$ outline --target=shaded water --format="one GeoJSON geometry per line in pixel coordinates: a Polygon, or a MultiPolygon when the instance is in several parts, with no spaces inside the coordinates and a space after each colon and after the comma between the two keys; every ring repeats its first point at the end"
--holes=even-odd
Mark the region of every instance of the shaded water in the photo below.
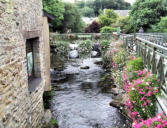
{"type": "Polygon", "coordinates": [[[53,115],[57,119],[59,124],[59,128],[123,128],[124,126],[125,119],[119,114],[118,110],[110,106],[109,105],[109,104],[112,100],[112,95],[106,91],[105,92],[103,87],[99,85],[100,79],[101,76],[105,73],[101,66],[95,64],[94,62],[100,61],[100,58],[88,58],[90,59],[85,59],[83,60],[79,59],[75,60],[71,60],[66,63],[65,64],[65,68],[63,72],[65,74],[67,74],[67,79],[61,82],[57,82],[52,84],[56,87],[55,94],[55,95],[52,102],[52,107],[51,107],[53,115]],[[89,69],[80,69],[80,67],[84,67],[85,66],[89,66],[89,69]]]}

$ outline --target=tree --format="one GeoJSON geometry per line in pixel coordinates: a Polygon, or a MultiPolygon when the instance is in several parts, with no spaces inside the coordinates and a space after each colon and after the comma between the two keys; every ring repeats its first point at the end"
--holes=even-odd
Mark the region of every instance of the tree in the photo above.
{"type": "Polygon", "coordinates": [[[64,5],[61,0],[43,0],[43,4],[44,8],[48,13],[52,14],[55,18],[55,20],[53,22],[55,28],[61,25],[64,18],[64,14],[65,8],[64,10],[64,5]]]}
{"type": "Polygon", "coordinates": [[[93,9],[86,6],[86,7],[81,9],[81,12],[83,16],[88,17],[94,17],[95,15],[94,14],[94,10],[93,9]]]}
{"type": "Polygon", "coordinates": [[[132,33],[133,31],[133,27],[130,21],[130,20],[129,16],[125,17],[119,17],[118,21],[117,22],[115,27],[120,27],[122,33],[132,33]]]}
{"type": "Polygon", "coordinates": [[[106,9],[104,14],[102,14],[98,17],[100,22],[103,27],[106,26],[110,26],[117,21],[118,16],[113,10],[107,9],[106,9]]]}
{"type": "Polygon", "coordinates": [[[167,32],[167,17],[161,17],[161,18],[160,22],[155,25],[152,26],[152,31],[155,32],[167,32]]]}
{"type": "Polygon", "coordinates": [[[167,15],[167,6],[165,6],[167,3],[167,1],[165,0],[136,0],[136,1],[132,7],[130,14],[131,22],[134,26],[135,27],[137,28],[135,29],[140,29],[138,28],[142,27],[146,30],[150,28],[151,28],[151,26],[159,22],[160,21],[160,17],[163,16],[167,15]]]}
{"type": "Polygon", "coordinates": [[[100,10],[109,9],[113,9],[117,10],[122,9],[120,10],[124,9],[122,10],[126,9],[130,9],[131,6],[130,3],[128,3],[123,0],[89,0],[85,1],[76,1],[76,4],[78,8],[82,10],[83,8],[88,7],[94,10],[94,14],[95,16],[99,16],[100,12],[100,10]]]}
{"type": "Polygon", "coordinates": [[[78,10],[76,6],[74,4],[70,3],[64,3],[65,7],[64,20],[62,21],[62,25],[60,27],[61,32],[68,32],[66,31],[71,30],[71,32],[77,32],[75,33],[79,32],[83,32],[84,30],[84,22],[82,20],[81,15],[78,10]]]}
{"type": "Polygon", "coordinates": [[[118,10],[121,9],[121,10],[124,9],[130,9],[130,5],[131,7],[130,3],[128,3],[123,0],[94,0],[94,4],[93,8],[94,6],[95,15],[98,16],[99,14],[99,10],[110,9],[118,10]]]}
{"type": "Polygon", "coordinates": [[[85,33],[99,33],[100,31],[100,27],[101,27],[100,23],[96,22],[98,21],[93,21],[92,24],[88,25],[85,29],[85,33]]]}

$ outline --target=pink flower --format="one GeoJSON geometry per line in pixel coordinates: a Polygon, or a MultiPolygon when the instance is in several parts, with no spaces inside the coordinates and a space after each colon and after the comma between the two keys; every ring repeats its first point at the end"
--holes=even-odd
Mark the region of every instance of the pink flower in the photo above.
{"type": "Polygon", "coordinates": [[[138,85],[143,83],[141,79],[138,79],[134,81],[134,86],[138,85]]]}
{"type": "Polygon", "coordinates": [[[144,102],[142,105],[144,108],[147,104],[147,102],[144,102]]]}
{"type": "Polygon", "coordinates": [[[150,127],[152,123],[153,122],[151,118],[147,119],[149,120],[144,121],[144,125],[145,123],[147,127],[148,126],[150,128],[150,127]]]}
{"type": "Polygon", "coordinates": [[[163,120],[165,121],[162,121],[163,126],[167,127],[167,120],[163,120]]]}
{"type": "Polygon", "coordinates": [[[137,112],[132,112],[132,115],[135,116],[139,113],[137,112]]]}
{"type": "Polygon", "coordinates": [[[152,93],[150,90],[147,94],[147,96],[151,96],[151,92],[152,93]]]}
{"type": "Polygon", "coordinates": [[[163,128],[159,123],[156,128],[163,128]]]}
{"type": "Polygon", "coordinates": [[[140,94],[145,94],[145,92],[139,91],[140,94]]]}
{"type": "Polygon", "coordinates": [[[149,100],[145,101],[149,104],[151,101],[149,100]]]}
{"type": "Polygon", "coordinates": [[[144,97],[142,97],[141,100],[142,101],[146,98],[144,97]]]}

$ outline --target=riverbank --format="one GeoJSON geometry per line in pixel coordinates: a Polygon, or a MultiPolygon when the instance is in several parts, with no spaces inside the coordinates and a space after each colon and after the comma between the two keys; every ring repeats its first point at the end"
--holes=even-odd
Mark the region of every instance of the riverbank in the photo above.
{"type": "Polygon", "coordinates": [[[108,62],[108,67],[111,71],[111,75],[114,81],[115,88],[113,89],[112,90],[115,95],[115,99],[110,102],[110,105],[115,107],[119,109],[127,118],[131,123],[129,126],[135,128],[149,128],[150,126],[154,127],[158,127],[160,126],[163,128],[167,127],[165,123],[167,119],[164,113],[158,114],[156,117],[156,96],[160,96],[160,84],[158,78],[153,74],[145,69],[144,68],[144,64],[142,58],[138,57],[137,54],[128,53],[128,52],[124,50],[122,42],[119,40],[111,44],[111,46],[107,53],[105,59],[107,60],[103,62],[108,62]],[[159,121],[156,120],[159,115],[159,121]]]}
{"type": "Polygon", "coordinates": [[[113,99],[110,103],[110,106],[112,106],[118,109],[123,116],[130,122],[132,121],[128,116],[128,112],[125,106],[126,102],[128,99],[128,97],[124,89],[123,90],[124,84],[123,77],[123,68],[125,65],[127,60],[129,60],[128,56],[130,55],[128,54],[127,54],[123,48],[123,45],[121,41],[119,40],[114,40],[111,44],[107,52],[103,57],[103,64],[104,68],[108,71],[110,79],[111,79],[110,84],[112,84],[111,92],[113,96],[112,95],[113,99]],[[120,52],[117,54],[118,50],[120,52]]]}

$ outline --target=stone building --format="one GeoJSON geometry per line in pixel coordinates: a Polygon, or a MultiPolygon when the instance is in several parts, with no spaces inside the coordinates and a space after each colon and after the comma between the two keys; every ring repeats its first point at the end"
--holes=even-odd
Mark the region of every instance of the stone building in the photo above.
{"type": "Polygon", "coordinates": [[[0,0],[0,128],[36,128],[40,127],[42,117],[44,112],[43,103],[43,92],[46,90],[50,90],[50,82],[49,69],[50,65],[49,42],[49,30],[48,26],[47,17],[43,16],[42,9],[42,0],[0,0]]]}

